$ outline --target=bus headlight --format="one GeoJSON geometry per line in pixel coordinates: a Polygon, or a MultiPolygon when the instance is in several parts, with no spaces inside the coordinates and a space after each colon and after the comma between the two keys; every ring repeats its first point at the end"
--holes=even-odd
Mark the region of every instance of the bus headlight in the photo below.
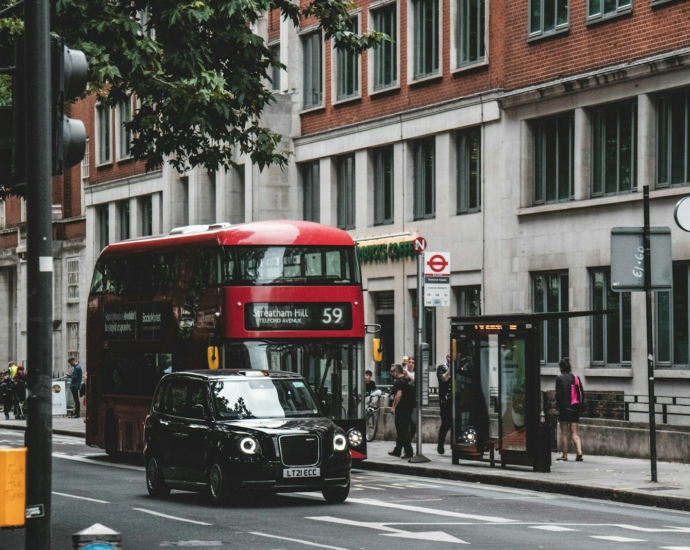
{"type": "Polygon", "coordinates": [[[242,438],[239,443],[239,446],[242,452],[249,455],[257,454],[259,447],[258,443],[255,438],[247,436],[242,438]]]}
{"type": "Polygon", "coordinates": [[[341,452],[347,450],[347,440],[343,434],[335,434],[333,440],[333,446],[335,451],[341,452]]]}
{"type": "Polygon", "coordinates": [[[361,432],[357,429],[353,429],[348,432],[348,439],[351,447],[357,447],[361,444],[363,440],[363,436],[361,432]]]}

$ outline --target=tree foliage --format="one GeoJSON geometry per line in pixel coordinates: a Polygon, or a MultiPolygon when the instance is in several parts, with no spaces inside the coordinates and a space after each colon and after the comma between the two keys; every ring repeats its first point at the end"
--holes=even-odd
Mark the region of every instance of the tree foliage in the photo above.
{"type": "MultiPolygon", "coordinates": [[[[236,147],[262,169],[268,165],[286,165],[288,153],[280,148],[281,136],[261,125],[261,114],[274,97],[265,84],[272,67],[282,67],[265,42],[251,30],[262,15],[271,9],[277,9],[297,26],[302,18],[314,17],[320,21],[326,38],[333,40],[336,47],[359,52],[376,44],[383,36],[374,32],[365,37],[348,31],[349,11],[355,6],[348,0],[315,0],[298,6],[288,0],[56,0],[51,3],[51,32],[62,36],[69,47],[84,51],[90,67],[90,93],[99,93],[99,102],[112,107],[132,93],[136,95],[138,106],[128,127],[133,133],[132,157],[146,161],[146,169],[155,169],[168,160],[179,170],[201,165],[213,171],[233,165],[233,153],[236,147]]],[[[11,41],[24,30],[20,12],[0,19],[0,57],[6,57],[11,41]]],[[[8,99],[8,79],[0,81],[0,104],[8,99]]],[[[1,10],[17,0],[0,0],[1,10]]]]}

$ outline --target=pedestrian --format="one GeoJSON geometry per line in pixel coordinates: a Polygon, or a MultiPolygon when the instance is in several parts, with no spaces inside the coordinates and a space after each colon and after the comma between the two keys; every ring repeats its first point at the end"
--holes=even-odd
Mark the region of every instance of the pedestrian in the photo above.
{"type": "Polygon", "coordinates": [[[15,419],[21,420],[25,419],[24,407],[26,398],[26,377],[23,366],[19,366],[13,381],[15,382],[14,390],[16,398],[16,402],[14,410],[15,419]]]}
{"type": "Polygon", "coordinates": [[[68,418],[79,418],[80,414],[80,403],[79,392],[82,382],[82,370],[77,360],[73,356],[67,360],[69,364],[72,368],[72,372],[66,375],[70,378],[70,390],[74,400],[74,407],[73,414],[68,418]]]}
{"type": "Polygon", "coordinates": [[[447,433],[450,431],[452,422],[452,389],[450,355],[450,351],[446,355],[446,362],[438,366],[436,373],[438,381],[438,386],[441,423],[438,434],[438,443],[437,450],[439,454],[445,454],[444,446],[447,433]]]}
{"type": "Polygon", "coordinates": [[[407,360],[407,367],[403,366],[404,372],[405,374],[410,380],[413,384],[415,381],[415,361],[414,357],[410,356],[407,360]]]}
{"type": "MultiPolygon", "coordinates": [[[[556,380],[556,401],[559,413],[559,422],[561,433],[561,456],[556,459],[559,461],[564,461],[568,460],[568,451],[569,441],[572,439],[576,449],[576,461],[583,461],[581,440],[578,434],[579,420],[579,411],[578,406],[573,403],[572,397],[574,386],[579,385],[581,390],[581,383],[578,377],[571,372],[571,364],[568,357],[564,357],[559,363],[560,373],[556,380]]],[[[585,393],[581,391],[582,397],[585,393]]],[[[581,398],[580,403],[583,402],[581,398]]]]}
{"type": "Polygon", "coordinates": [[[394,401],[390,413],[395,415],[396,440],[396,444],[394,449],[387,454],[405,459],[412,458],[413,454],[410,435],[410,421],[415,402],[414,388],[404,374],[401,364],[393,364],[390,369],[391,376],[394,380],[392,392],[394,395],[394,401]],[[401,452],[405,453],[401,457],[401,452]]]}
{"type": "Polygon", "coordinates": [[[373,374],[371,370],[365,370],[365,395],[370,396],[372,392],[376,390],[376,384],[372,378],[373,374]]]}
{"type": "MultiPolygon", "coordinates": [[[[414,356],[409,356],[407,359],[407,368],[403,367],[404,371],[404,374],[412,385],[414,390],[415,381],[416,377],[415,366],[415,360],[414,356]]],[[[410,431],[411,439],[415,437],[417,430],[417,411],[415,406],[412,412],[411,416],[410,427],[410,431]]]]}
{"type": "Polygon", "coordinates": [[[3,380],[0,384],[0,399],[3,405],[5,420],[10,420],[9,414],[13,407],[15,394],[14,391],[14,384],[8,371],[3,375],[3,380]]]}
{"type": "Polygon", "coordinates": [[[11,379],[13,380],[18,370],[18,367],[14,361],[9,361],[8,368],[9,374],[11,379]]]}

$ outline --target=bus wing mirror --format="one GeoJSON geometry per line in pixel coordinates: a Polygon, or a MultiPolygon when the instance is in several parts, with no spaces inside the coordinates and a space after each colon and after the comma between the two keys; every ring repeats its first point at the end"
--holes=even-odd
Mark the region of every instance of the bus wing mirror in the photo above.
{"type": "Polygon", "coordinates": [[[377,334],[380,332],[381,328],[382,327],[378,324],[365,324],[365,330],[366,334],[377,334]]]}
{"type": "Polygon", "coordinates": [[[381,341],[378,337],[372,340],[372,355],[374,362],[382,362],[382,354],[381,341]]]}
{"type": "Polygon", "coordinates": [[[455,361],[457,357],[457,340],[452,338],[451,343],[451,357],[452,361],[455,361]]]}
{"type": "Polygon", "coordinates": [[[219,368],[219,352],[217,346],[209,346],[207,349],[207,361],[209,369],[215,370],[219,368]]]}

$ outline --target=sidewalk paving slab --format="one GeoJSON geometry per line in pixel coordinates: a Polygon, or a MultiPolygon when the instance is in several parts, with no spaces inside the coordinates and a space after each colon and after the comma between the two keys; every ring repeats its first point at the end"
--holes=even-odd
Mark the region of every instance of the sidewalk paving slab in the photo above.
{"type": "MultiPolygon", "coordinates": [[[[651,482],[651,464],[649,460],[585,455],[583,462],[576,462],[574,453],[567,462],[555,462],[556,454],[552,455],[553,460],[550,473],[533,472],[531,468],[512,466],[491,468],[488,462],[461,461],[459,465],[452,465],[449,445],[444,455],[438,455],[435,445],[425,444],[422,449],[424,455],[431,460],[427,463],[412,463],[386,454],[394,447],[394,442],[382,441],[368,443],[368,459],[356,465],[360,469],[493,485],[544,492],[680,510],[690,511],[690,464],[657,462],[658,482],[651,482]]],[[[53,417],[53,434],[85,437],[84,418],[53,417]]],[[[9,420],[0,420],[0,428],[26,430],[26,421],[9,420]]]]}

